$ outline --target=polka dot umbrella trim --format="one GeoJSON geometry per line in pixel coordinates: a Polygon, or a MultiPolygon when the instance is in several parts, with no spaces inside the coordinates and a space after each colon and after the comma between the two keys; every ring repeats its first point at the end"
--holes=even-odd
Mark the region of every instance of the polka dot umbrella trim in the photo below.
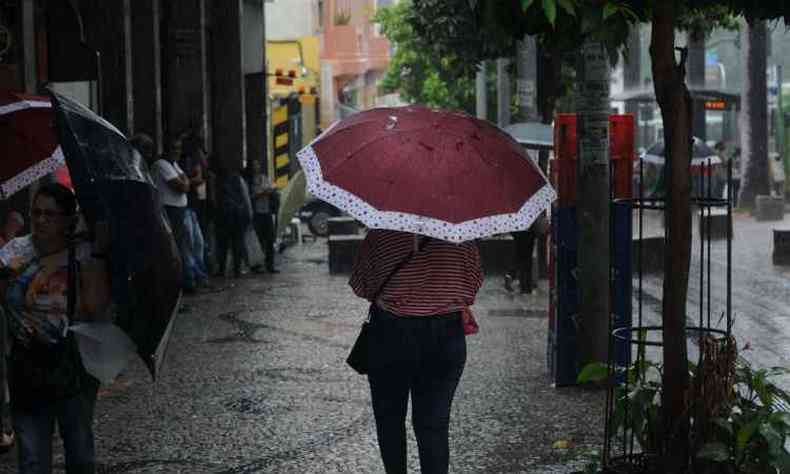
{"type": "Polygon", "coordinates": [[[368,227],[412,232],[454,242],[460,242],[525,229],[556,199],[556,193],[540,169],[513,138],[492,124],[462,113],[419,106],[371,109],[337,122],[297,154],[308,181],[308,190],[315,196],[350,214],[368,227]]]}

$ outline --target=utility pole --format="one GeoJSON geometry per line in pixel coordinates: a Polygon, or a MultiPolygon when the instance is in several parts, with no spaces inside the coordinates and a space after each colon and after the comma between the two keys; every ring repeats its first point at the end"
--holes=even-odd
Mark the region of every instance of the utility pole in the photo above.
{"type": "Polygon", "coordinates": [[[609,158],[610,66],[603,42],[588,39],[583,44],[578,58],[577,79],[578,88],[577,105],[577,248],[578,270],[577,274],[580,292],[579,337],[582,364],[593,362],[604,362],[608,360],[608,347],[610,308],[610,166],[609,158]]]}
{"type": "Polygon", "coordinates": [[[536,94],[537,88],[536,84],[537,78],[537,47],[535,37],[527,35],[524,39],[517,44],[517,77],[518,107],[520,120],[540,122],[540,116],[537,105],[536,94]]]}
{"type": "MultiPolygon", "coordinates": [[[[695,27],[690,30],[688,34],[688,64],[687,62],[688,81],[691,89],[701,89],[705,87],[706,80],[705,76],[706,64],[706,57],[705,59],[706,48],[705,33],[701,27],[695,27]]],[[[693,136],[700,138],[703,142],[707,139],[706,128],[706,113],[701,100],[693,100],[693,121],[692,130],[693,136]]]]}
{"type": "Polygon", "coordinates": [[[486,76],[486,62],[484,61],[480,63],[475,82],[476,88],[476,117],[484,120],[487,119],[487,99],[486,76]]]}
{"type": "MultiPolygon", "coordinates": [[[[642,45],[640,24],[637,23],[630,28],[628,40],[628,48],[623,67],[623,83],[625,91],[636,90],[642,88],[641,57],[641,49],[642,45]]],[[[642,109],[649,104],[641,104],[636,101],[628,101],[625,105],[625,112],[634,115],[636,125],[641,118],[642,109]]],[[[639,141],[638,146],[647,147],[649,144],[641,137],[636,137],[639,141]]],[[[637,194],[636,189],[633,194],[637,194]]]]}
{"type": "Polygon", "coordinates": [[[505,127],[510,124],[510,100],[511,96],[510,91],[511,86],[510,81],[510,77],[507,69],[511,61],[506,58],[500,58],[496,60],[497,74],[497,122],[500,127],[505,127]]]}

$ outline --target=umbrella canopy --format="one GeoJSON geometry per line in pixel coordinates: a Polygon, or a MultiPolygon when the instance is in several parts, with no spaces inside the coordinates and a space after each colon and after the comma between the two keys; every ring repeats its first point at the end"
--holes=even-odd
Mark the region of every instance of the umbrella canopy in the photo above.
{"type": "Polygon", "coordinates": [[[292,219],[299,209],[303,206],[306,199],[306,179],[303,171],[299,169],[290,179],[287,185],[281,192],[280,206],[277,215],[277,225],[276,236],[282,235],[292,219]]]}
{"type": "Polygon", "coordinates": [[[552,126],[538,122],[524,122],[508,125],[503,129],[509,134],[522,146],[529,149],[545,149],[549,150],[553,149],[553,130],[552,126]]]}
{"type": "MultiPolygon", "coordinates": [[[[699,138],[693,136],[693,142],[691,166],[705,166],[721,164],[721,160],[716,151],[709,147],[699,138]]],[[[661,165],[665,165],[665,146],[663,141],[659,141],[648,149],[642,156],[641,159],[646,162],[661,165]]]]}
{"type": "Polygon", "coordinates": [[[462,113],[417,106],[379,108],[361,112],[336,123],[297,154],[307,178],[309,192],[348,213],[368,227],[412,232],[454,242],[459,242],[528,228],[534,220],[556,198],[556,193],[535,163],[527,158],[525,150],[511,136],[492,124],[462,113]]]}
{"type": "Polygon", "coordinates": [[[114,126],[77,102],[50,90],[55,116],[56,129],[81,208],[90,226],[103,219],[110,223],[111,255],[112,297],[118,311],[116,323],[128,333],[154,378],[159,371],[180,296],[181,263],[172,232],[165,218],[157,190],[140,155],[114,126]]]}
{"type": "Polygon", "coordinates": [[[43,177],[55,171],[63,173],[64,157],[55,134],[50,102],[48,98],[21,94],[6,90],[0,90],[0,155],[4,157],[0,161],[0,198],[5,199],[43,177]]]}

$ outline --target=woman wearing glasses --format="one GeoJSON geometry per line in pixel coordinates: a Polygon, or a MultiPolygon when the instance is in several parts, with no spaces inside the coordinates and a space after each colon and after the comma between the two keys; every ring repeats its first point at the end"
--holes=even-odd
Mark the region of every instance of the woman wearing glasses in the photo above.
{"type": "MultiPolygon", "coordinates": [[[[31,211],[32,234],[12,240],[0,250],[0,265],[5,271],[3,308],[8,325],[11,349],[8,358],[9,383],[13,424],[17,439],[20,473],[52,472],[52,439],[56,425],[63,441],[67,473],[95,473],[94,437],[92,429],[93,413],[99,382],[85,371],[73,336],[68,330],[68,244],[77,222],[76,199],[72,191],[57,183],[42,185],[34,196],[31,211]]],[[[105,226],[97,226],[95,242],[75,244],[77,260],[75,319],[100,319],[106,314],[109,303],[109,278],[106,265],[107,235],[105,226]]]]}

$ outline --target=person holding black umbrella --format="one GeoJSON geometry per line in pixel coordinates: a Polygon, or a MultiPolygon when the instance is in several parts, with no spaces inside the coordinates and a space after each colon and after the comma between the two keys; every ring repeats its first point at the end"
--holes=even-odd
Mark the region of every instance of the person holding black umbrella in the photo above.
{"type": "Polygon", "coordinates": [[[51,473],[53,428],[57,422],[65,451],[66,471],[70,473],[95,473],[95,454],[93,430],[93,413],[99,382],[86,372],[74,337],[68,328],[71,323],[69,301],[75,301],[74,320],[100,320],[106,318],[110,301],[110,285],[106,259],[110,236],[103,224],[97,223],[93,247],[86,241],[69,250],[77,220],[77,202],[72,191],[59,183],[49,183],[40,187],[35,194],[31,208],[32,234],[14,239],[0,250],[0,265],[6,278],[3,282],[4,297],[2,306],[8,323],[11,345],[9,360],[9,382],[13,423],[17,438],[20,473],[51,473]],[[76,274],[73,280],[69,278],[69,252],[76,253],[76,274]],[[69,291],[73,281],[77,288],[69,291]]]}

